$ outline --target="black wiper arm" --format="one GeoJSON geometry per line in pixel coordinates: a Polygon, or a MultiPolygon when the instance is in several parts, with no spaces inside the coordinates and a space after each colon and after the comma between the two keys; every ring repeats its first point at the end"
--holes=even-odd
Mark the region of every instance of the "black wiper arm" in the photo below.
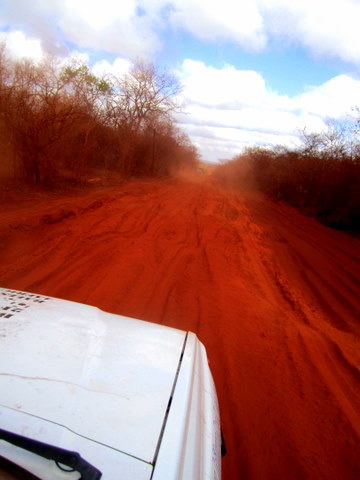
{"type": "Polygon", "coordinates": [[[99,480],[103,474],[99,470],[82,458],[79,453],[71,451],[20,435],[8,431],[0,428],[0,439],[47,459],[55,461],[55,462],[59,468],[65,471],[76,471],[80,473],[82,480],[99,480]],[[62,467],[62,465],[70,468],[68,470],[62,467]]]}

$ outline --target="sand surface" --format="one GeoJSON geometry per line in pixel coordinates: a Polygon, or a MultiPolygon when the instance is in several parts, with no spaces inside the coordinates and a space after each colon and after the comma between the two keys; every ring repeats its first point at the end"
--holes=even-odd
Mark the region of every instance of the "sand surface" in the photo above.
{"type": "Polygon", "coordinates": [[[301,215],[291,208],[273,203],[259,194],[250,192],[232,193],[205,182],[196,183],[148,181],[138,181],[115,188],[100,189],[77,195],[3,194],[0,215],[0,285],[95,305],[105,310],[195,331],[206,347],[219,397],[222,421],[228,452],[223,461],[223,479],[314,479],[359,480],[360,474],[360,241],[342,233],[330,230],[301,215]]]}

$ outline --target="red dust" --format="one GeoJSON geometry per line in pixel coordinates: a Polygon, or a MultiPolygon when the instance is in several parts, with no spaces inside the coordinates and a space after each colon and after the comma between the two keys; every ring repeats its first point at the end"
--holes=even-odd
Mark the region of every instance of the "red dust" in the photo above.
{"type": "Polygon", "coordinates": [[[273,203],[259,194],[248,192],[235,194],[204,182],[171,182],[150,181],[133,183],[74,196],[16,196],[15,202],[5,195],[0,216],[0,285],[5,287],[25,290],[95,305],[105,310],[195,331],[207,349],[220,401],[223,429],[229,451],[223,462],[223,479],[331,479],[354,480],[360,478],[360,300],[360,241],[322,226],[302,216],[293,209],[273,203]]]}

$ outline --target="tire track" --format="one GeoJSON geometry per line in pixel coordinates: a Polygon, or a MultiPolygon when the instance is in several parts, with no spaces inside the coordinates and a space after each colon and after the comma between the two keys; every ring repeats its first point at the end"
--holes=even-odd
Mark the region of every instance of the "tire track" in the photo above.
{"type": "Polygon", "coordinates": [[[1,285],[92,304],[110,312],[128,315],[196,332],[206,346],[219,396],[223,426],[229,452],[223,463],[224,479],[246,478],[252,480],[334,478],[359,479],[360,344],[357,314],[360,310],[359,295],[359,242],[320,226],[289,209],[276,205],[253,193],[234,194],[204,182],[195,184],[138,181],[105,192],[103,200],[98,192],[95,199],[88,193],[83,197],[37,201],[35,214],[31,204],[9,209],[0,216],[0,237],[3,243],[0,267],[1,285]]]}

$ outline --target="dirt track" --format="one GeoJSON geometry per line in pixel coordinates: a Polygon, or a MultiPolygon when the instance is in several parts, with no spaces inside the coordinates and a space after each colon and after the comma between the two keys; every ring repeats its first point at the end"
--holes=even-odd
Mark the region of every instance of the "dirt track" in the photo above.
{"type": "Polygon", "coordinates": [[[118,189],[109,189],[77,197],[24,199],[16,204],[4,202],[0,218],[0,285],[92,304],[108,311],[137,317],[196,332],[206,346],[218,391],[228,452],[223,462],[223,479],[325,479],[354,480],[360,477],[360,241],[321,226],[286,207],[277,205],[254,193],[233,194],[208,184],[137,182],[118,189]]]}

